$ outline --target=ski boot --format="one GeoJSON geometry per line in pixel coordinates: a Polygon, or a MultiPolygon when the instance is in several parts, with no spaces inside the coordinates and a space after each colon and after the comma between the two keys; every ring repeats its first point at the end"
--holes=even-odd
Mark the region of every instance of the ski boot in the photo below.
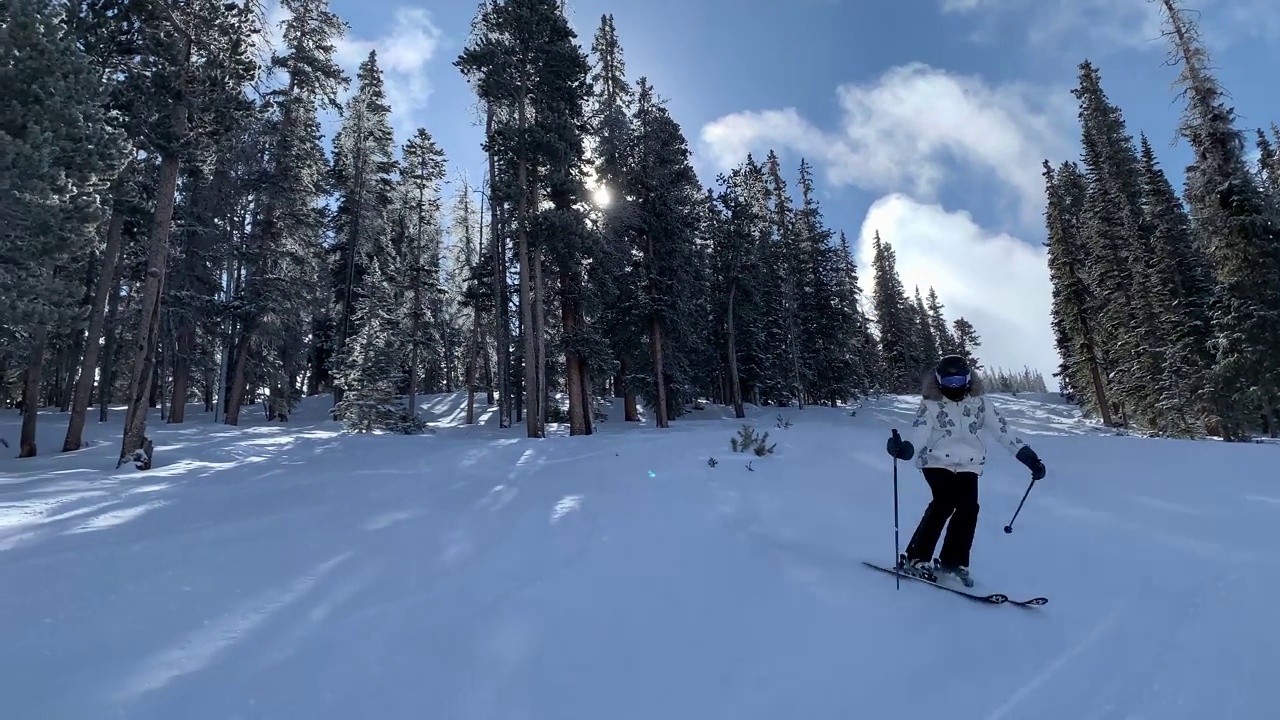
{"type": "Polygon", "coordinates": [[[928,561],[922,560],[911,560],[907,558],[905,554],[901,554],[898,559],[896,567],[897,571],[903,574],[922,579],[929,582],[937,582],[938,579],[933,567],[928,561]]]}
{"type": "Polygon", "coordinates": [[[933,571],[936,576],[950,576],[956,578],[966,587],[974,587],[974,582],[968,569],[962,566],[952,566],[944,565],[935,558],[933,562],[933,571]]]}

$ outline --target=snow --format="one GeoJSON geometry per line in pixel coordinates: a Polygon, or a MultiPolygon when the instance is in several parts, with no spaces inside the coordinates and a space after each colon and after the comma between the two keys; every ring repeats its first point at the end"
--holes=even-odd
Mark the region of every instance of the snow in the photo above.
{"type": "MultiPolygon", "coordinates": [[[[1275,717],[1269,682],[1280,662],[1270,558],[1280,507],[1277,446],[1112,436],[1051,397],[995,397],[1048,464],[1009,536],[1001,532],[1026,488],[1029,474],[996,444],[981,486],[982,512],[972,568],[981,590],[1051,598],[1045,607],[988,606],[865,568],[859,560],[892,561],[892,463],[883,450],[890,427],[908,428],[913,400],[885,396],[857,410],[752,408],[748,421],[778,443],[774,456],[732,454],[728,443],[742,423],[713,404],[661,430],[609,419],[594,436],[525,440],[522,425],[501,431],[481,399],[482,425],[464,427],[459,394],[421,402],[438,433],[426,436],[348,436],[326,418],[329,398],[308,398],[287,425],[249,418],[238,429],[217,425],[193,406],[184,425],[152,424],[158,462],[153,471],[113,470],[123,411],[89,428],[90,448],[58,455],[66,418],[53,411],[40,418],[42,457],[0,461],[0,716],[17,720],[307,718],[570,720],[914,718],[1160,720],[1275,717]]],[[[927,488],[913,467],[899,467],[903,546],[927,500],[927,488]]],[[[0,434],[17,447],[18,415],[4,410],[0,434]]]]}

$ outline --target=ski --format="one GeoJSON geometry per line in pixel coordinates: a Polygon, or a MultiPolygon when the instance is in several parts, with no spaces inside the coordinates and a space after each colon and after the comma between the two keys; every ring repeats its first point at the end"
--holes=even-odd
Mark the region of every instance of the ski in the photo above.
{"type": "Polygon", "coordinates": [[[1047,604],[1048,599],[1043,597],[1036,597],[1028,600],[1016,601],[1001,593],[983,594],[964,590],[946,585],[936,581],[883,566],[863,560],[863,564],[875,569],[904,578],[921,581],[926,584],[961,595],[976,601],[994,605],[1009,604],[1025,607],[1041,606],[1047,604]]]}

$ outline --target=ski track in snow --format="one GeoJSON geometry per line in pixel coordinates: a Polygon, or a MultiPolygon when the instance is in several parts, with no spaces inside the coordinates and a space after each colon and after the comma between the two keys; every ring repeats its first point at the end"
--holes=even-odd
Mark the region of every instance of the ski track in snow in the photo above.
{"type": "MultiPolygon", "coordinates": [[[[667,431],[620,422],[620,408],[589,437],[522,438],[523,426],[503,430],[481,401],[478,426],[463,426],[465,393],[422,397],[421,410],[439,432],[426,436],[347,436],[326,415],[330,398],[307,398],[287,426],[249,418],[238,429],[210,423],[193,407],[185,425],[152,424],[159,465],[149,473],[113,469],[122,413],[87,429],[89,445],[76,453],[0,462],[0,676],[5,679],[0,716],[24,720],[103,718],[214,720],[272,718],[415,720],[594,720],[950,717],[983,720],[1260,720],[1274,716],[1270,674],[1280,665],[1280,632],[1273,630],[1276,445],[1184,442],[1110,436],[1050,396],[994,397],[1047,462],[1050,476],[1035,486],[1011,536],[1000,531],[1026,488],[1026,471],[992,442],[973,557],[978,591],[1051,598],[1045,608],[989,607],[864,568],[859,561],[892,562],[892,463],[882,451],[890,427],[908,429],[916,400],[885,396],[858,410],[749,408],[746,421],[713,404],[675,420],[667,431]],[[745,421],[769,432],[777,453],[764,458],[730,452],[729,441],[745,421]],[[795,424],[775,428],[779,413],[795,424]]],[[[928,497],[917,469],[900,464],[900,547],[906,544],[928,497]]],[[[66,418],[50,411],[40,416],[40,447],[57,447],[66,418]]],[[[18,415],[5,411],[0,434],[16,434],[18,415]]]]}
{"type": "Polygon", "coordinates": [[[1013,693],[1006,702],[988,716],[986,720],[1004,720],[1023,700],[1055,675],[1068,663],[1092,647],[1103,634],[1109,630],[1114,623],[1122,617],[1126,608],[1123,604],[1117,606],[1097,624],[1077,643],[1066,652],[1057,657],[1043,670],[1013,693]]]}

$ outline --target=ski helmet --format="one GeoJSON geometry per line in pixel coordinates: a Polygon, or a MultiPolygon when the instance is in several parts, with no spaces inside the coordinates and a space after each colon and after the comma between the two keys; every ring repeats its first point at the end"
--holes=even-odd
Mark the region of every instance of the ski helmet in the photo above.
{"type": "Polygon", "coordinates": [[[970,385],[971,372],[967,361],[961,356],[952,354],[941,358],[935,366],[934,373],[940,388],[951,390],[964,390],[970,385]]]}

